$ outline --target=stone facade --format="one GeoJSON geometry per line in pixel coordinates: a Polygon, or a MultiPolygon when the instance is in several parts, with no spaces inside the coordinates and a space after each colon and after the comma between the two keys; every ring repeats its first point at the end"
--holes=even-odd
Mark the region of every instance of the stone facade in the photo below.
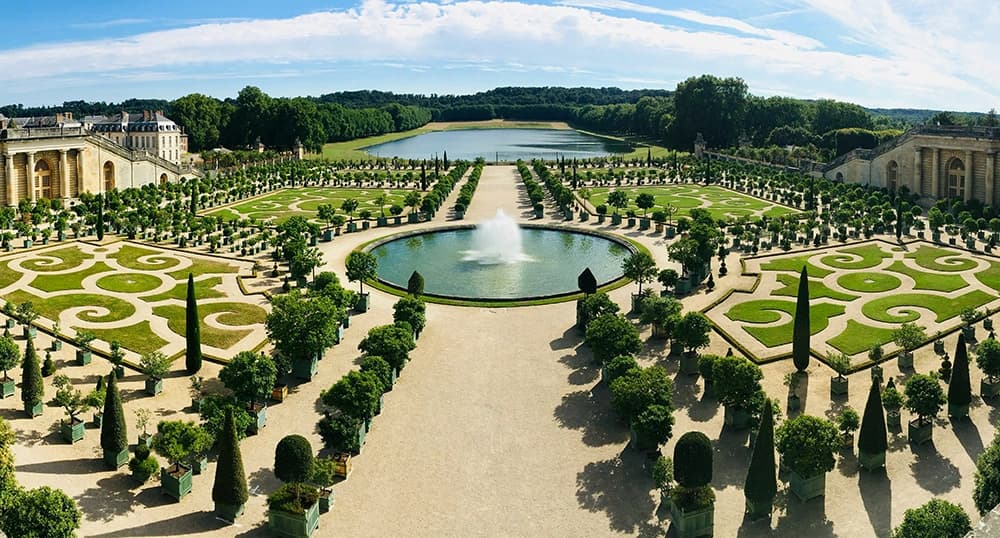
{"type": "Polygon", "coordinates": [[[943,127],[935,126],[914,129],[871,150],[855,150],[835,160],[824,168],[823,176],[831,180],[865,184],[892,190],[905,187],[928,201],[940,198],[976,199],[990,205],[996,205],[1000,199],[1000,191],[997,187],[996,155],[1000,148],[1000,129],[990,128],[943,127]]]}

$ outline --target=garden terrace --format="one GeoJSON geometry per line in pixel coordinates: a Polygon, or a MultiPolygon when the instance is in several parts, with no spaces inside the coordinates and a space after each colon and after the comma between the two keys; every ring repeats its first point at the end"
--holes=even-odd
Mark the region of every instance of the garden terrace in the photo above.
{"type": "Polygon", "coordinates": [[[320,205],[331,204],[345,218],[349,217],[340,208],[345,199],[355,199],[358,203],[358,208],[354,213],[354,218],[358,218],[360,211],[369,211],[372,218],[390,214],[389,210],[393,206],[405,207],[405,199],[410,190],[372,188],[368,189],[317,187],[305,187],[284,190],[208,213],[210,215],[220,217],[226,221],[244,219],[279,224],[292,216],[299,215],[319,223],[317,212],[320,205]],[[381,195],[386,198],[380,207],[375,200],[381,195]]]}
{"type": "Polygon", "coordinates": [[[634,211],[636,215],[651,214],[670,205],[677,210],[674,218],[686,216],[691,209],[700,208],[709,211],[713,218],[725,220],[743,218],[776,217],[799,214],[797,210],[767,201],[737,193],[717,186],[704,186],[692,184],[670,184],[672,185],[611,188],[597,187],[590,190],[590,203],[596,207],[605,206],[611,214],[615,208],[608,206],[609,194],[615,190],[622,190],[628,194],[628,205],[620,210],[624,212],[634,211]],[[636,206],[636,198],[643,193],[653,196],[654,205],[646,211],[636,206]]]}

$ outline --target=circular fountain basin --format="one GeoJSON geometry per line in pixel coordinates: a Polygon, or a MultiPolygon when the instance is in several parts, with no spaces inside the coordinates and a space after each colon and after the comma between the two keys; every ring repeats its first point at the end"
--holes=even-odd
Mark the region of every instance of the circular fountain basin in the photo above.
{"type": "Polygon", "coordinates": [[[488,246],[484,247],[482,233],[473,226],[457,226],[393,236],[374,243],[367,249],[378,258],[378,278],[383,283],[404,290],[414,269],[425,278],[424,295],[450,299],[481,301],[511,301],[552,298],[578,293],[577,277],[588,266],[602,286],[622,278],[622,261],[635,250],[624,240],[600,233],[526,224],[520,227],[520,252],[515,254],[496,252],[488,246]]]}

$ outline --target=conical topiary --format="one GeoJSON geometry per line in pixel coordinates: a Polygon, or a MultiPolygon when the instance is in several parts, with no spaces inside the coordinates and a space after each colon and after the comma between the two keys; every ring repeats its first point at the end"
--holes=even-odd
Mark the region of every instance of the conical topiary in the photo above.
{"type": "Polygon", "coordinates": [[[423,294],[424,286],[424,279],[418,271],[414,270],[409,278],[407,288],[408,294],[418,297],[423,294]]]}
{"type": "Polygon", "coordinates": [[[805,371],[809,364],[810,342],[810,324],[808,276],[807,267],[803,266],[800,276],[793,328],[793,362],[798,371],[805,371]]]}
{"type": "Polygon", "coordinates": [[[872,381],[859,432],[858,443],[860,465],[870,468],[881,467],[884,463],[884,454],[887,449],[887,430],[878,378],[872,380],[872,381]]]}
{"type": "Polygon", "coordinates": [[[972,399],[967,347],[964,333],[960,333],[958,339],[947,396],[949,407],[949,416],[968,416],[968,407],[972,399]]]}
{"type": "Polygon", "coordinates": [[[200,335],[200,322],[198,312],[193,275],[189,272],[187,286],[186,309],[186,333],[185,331],[186,345],[185,364],[188,375],[192,375],[200,370],[202,362],[200,335]]]}
{"type": "Polygon", "coordinates": [[[770,399],[765,399],[764,406],[757,435],[747,474],[744,491],[747,503],[747,511],[751,519],[762,517],[770,515],[773,502],[777,489],[775,466],[774,432],[772,404],[770,399]]]}
{"type": "Polygon", "coordinates": [[[226,408],[224,427],[219,442],[218,464],[216,469],[215,480],[212,491],[212,498],[218,508],[222,508],[223,516],[235,518],[241,514],[248,497],[248,489],[232,408],[226,408]]]}
{"type": "Polygon", "coordinates": [[[98,209],[96,221],[96,233],[98,241],[103,240],[104,234],[104,209],[103,196],[100,194],[97,195],[98,209]]]}
{"type": "Polygon", "coordinates": [[[113,371],[108,377],[104,405],[101,432],[101,446],[106,455],[115,455],[127,449],[128,447],[127,433],[121,397],[117,385],[117,377],[113,371]]]}
{"type": "Polygon", "coordinates": [[[24,359],[22,365],[22,378],[21,397],[25,410],[29,410],[42,402],[44,395],[44,386],[40,363],[32,339],[29,334],[26,344],[24,359]]]}

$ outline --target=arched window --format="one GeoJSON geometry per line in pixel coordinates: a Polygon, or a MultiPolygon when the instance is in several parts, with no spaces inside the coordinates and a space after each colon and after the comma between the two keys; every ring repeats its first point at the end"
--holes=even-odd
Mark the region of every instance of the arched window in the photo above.
{"type": "Polygon", "coordinates": [[[896,191],[898,187],[898,164],[895,160],[888,162],[886,173],[886,184],[887,188],[891,191],[896,191]]]}
{"type": "Polygon", "coordinates": [[[835,181],[838,182],[844,182],[844,175],[840,172],[839,171],[836,175],[835,181]]]}
{"type": "Polygon", "coordinates": [[[115,168],[114,164],[110,161],[106,161],[103,166],[104,187],[104,191],[107,192],[115,189],[115,168]]]}
{"type": "Polygon", "coordinates": [[[946,168],[947,182],[947,197],[954,198],[964,199],[966,184],[966,168],[962,160],[958,158],[952,158],[948,163],[946,168]]]}
{"type": "Polygon", "coordinates": [[[46,198],[47,199],[51,198],[51,193],[52,171],[47,161],[43,159],[38,161],[35,165],[33,183],[34,195],[36,199],[46,198]]]}
{"type": "Polygon", "coordinates": [[[161,185],[164,185],[168,183],[168,176],[164,173],[160,176],[159,180],[161,185]]]}

